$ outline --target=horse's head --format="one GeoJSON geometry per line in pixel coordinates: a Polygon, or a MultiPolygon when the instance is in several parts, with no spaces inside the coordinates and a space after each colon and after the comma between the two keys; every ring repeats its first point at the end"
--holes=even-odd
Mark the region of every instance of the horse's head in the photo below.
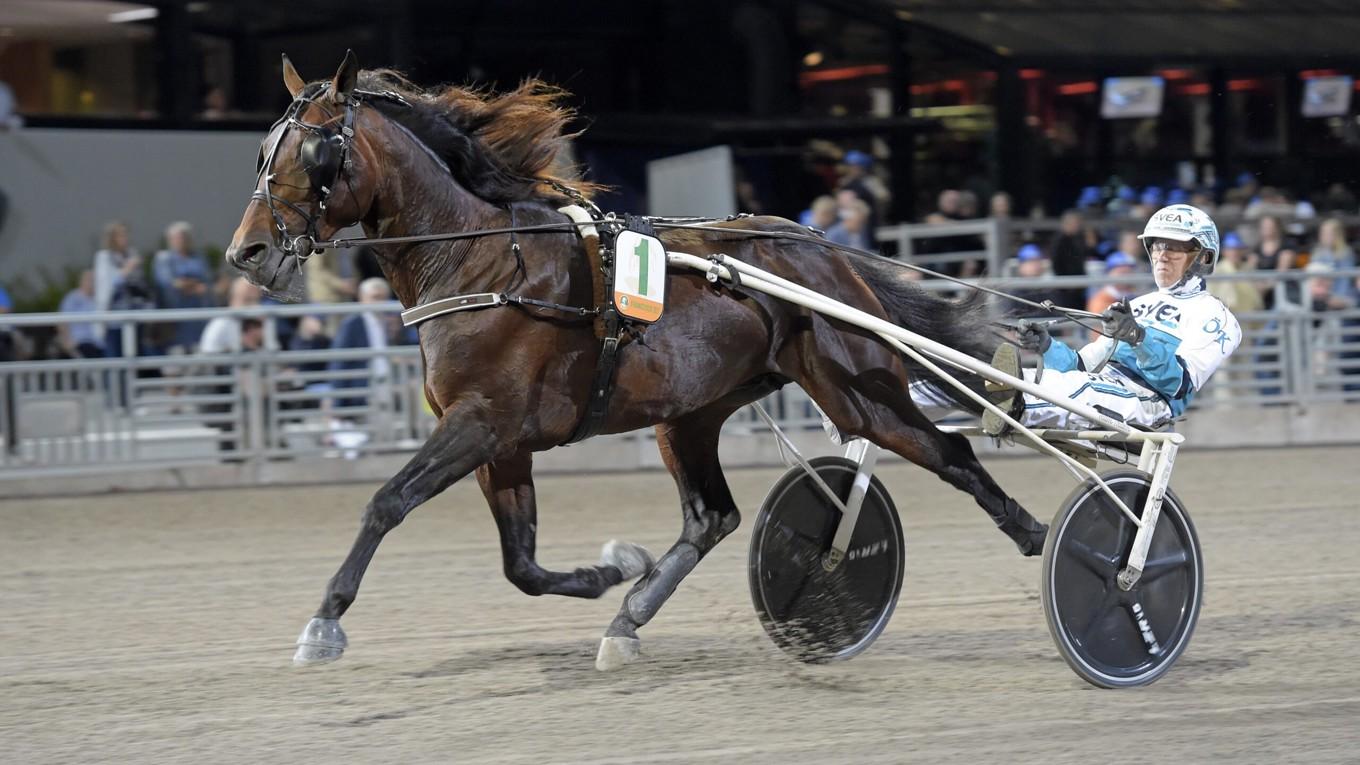
{"type": "Polygon", "coordinates": [[[360,96],[354,92],[359,71],[354,53],[349,51],[331,81],[307,85],[284,55],[283,80],[294,100],[261,143],[256,186],[225,258],[246,275],[247,279],[283,299],[298,300],[303,296],[305,282],[300,263],[313,254],[315,242],[333,237],[336,232],[361,220],[371,206],[376,186],[373,156],[358,129],[360,96]]]}

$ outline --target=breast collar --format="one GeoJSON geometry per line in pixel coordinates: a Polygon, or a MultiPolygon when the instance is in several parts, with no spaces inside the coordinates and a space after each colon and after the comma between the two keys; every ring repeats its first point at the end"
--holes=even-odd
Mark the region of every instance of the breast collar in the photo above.
{"type": "MultiPolygon", "coordinates": [[[[578,316],[592,316],[599,312],[598,308],[587,308],[573,307],[500,292],[484,292],[458,295],[436,300],[401,311],[401,320],[406,327],[415,326],[434,318],[454,313],[511,304],[564,312],[578,316]]],[[[557,209],[576,225],[572,227],[581,239],[588,244],[591,238],[598,242],[599,234],[595,224],[599,220],[583,207],[574,204],[557,209]]],[[[511,249],[518,255],[519,245],[512,232],[511,249]]],[[[511,229],[516,228],[512,221],[511,229]]]]}

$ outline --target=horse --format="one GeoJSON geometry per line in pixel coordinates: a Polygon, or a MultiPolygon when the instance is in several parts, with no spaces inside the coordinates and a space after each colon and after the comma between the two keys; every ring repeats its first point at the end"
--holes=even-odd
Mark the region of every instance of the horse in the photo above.
{"type": "MultiPolygon", "coordinates": [[[[609,542],[599,563],[565,571],[546,570],[535,561],[537,503],[532,474],[534,454],[569,440],[588,408],[603,333],[600,316],[584,310],[575,315],[518,302],[444,315],[418,325],[426,398],[438,421],[426,443],[367,503],[355,541],[298,641],[295,665],[320,664],[340,658],[349,643],[338,621],[349,609],[379,544],[410,512],[470,473],[475,475],[498,527],[505,577],[526,594],[597,598],[614,586],[636,578],[601,641],[597,667],[610,670],[639,658],[638,630],[652,620],[683,578],[739,524],[740,516],[717,456],[721,426],[735,411],[792,382],[802,387],[843,435],[870,439],[971,495],[1024,555],[1040,554],[1047,529],[996,484],[962,435],[942,433],[912,402],[907,385],[922,373],[874,334],[731,283],[710,284],[698,271],[668,272],[666,308],[659,321],[624,336],[617,358],[613,394],[598,430],[613,434],[652,426],[662,458],[678,489],[683,523],[677,541],[657,560],[637,544],[609,542]]],[[[283,81],[294,102],[262,142],[257,183],[225,258],[251,281],[279,295],[298,296],[301,259],[312,254],[313,244],[357,223],[376,243],[377,256],[398,300],[408,309],[462,293],[512,290],[546,304],[590,308],[602,296],[597,251],[571,229],[559,207],[588,200],[597,189],[559,161],[573,114],[563,103],[568,93],[533,79],[502,93],[451,86],[423,90],[392,70],[360,70],[351,51],[331,79],[307,83],[284,56],[283,81]],[[473,234],[457,240],[433,235],[451,231],[473,234]]],[[[667,250],[738,258],[974,356],[987,360],[999,342],[978,315],[978,301],[930,296],[891,266],[823,246],[803,227],[777,217],[740,217],[701,231],[674,228],[658,234],[667,250]]]]}

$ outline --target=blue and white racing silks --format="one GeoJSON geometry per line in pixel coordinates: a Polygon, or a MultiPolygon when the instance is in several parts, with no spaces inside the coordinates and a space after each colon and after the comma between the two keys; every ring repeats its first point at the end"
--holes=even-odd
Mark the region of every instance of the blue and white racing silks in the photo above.
{"type": "MultiPolygon", "coordinates": [[[[1183,413],[1193,397],[1241,342],[1241,329],[1237,320],[1222,302],[1207,292],[1202,277],[1192,277],[1175,288],[1158,290],[1133,299],[1131,305],[1133,316],[1146,332],[1144,339],[1136,348],[1119,341],[1109,364],[1163,398],[1176,418],[1183,413]]],[[[1055,338],[1044,355],[1045,366],[1060,372],[1092,369],[1105,357],[1113,340],[1103,337],[1077,351],[1055,338]]]]}

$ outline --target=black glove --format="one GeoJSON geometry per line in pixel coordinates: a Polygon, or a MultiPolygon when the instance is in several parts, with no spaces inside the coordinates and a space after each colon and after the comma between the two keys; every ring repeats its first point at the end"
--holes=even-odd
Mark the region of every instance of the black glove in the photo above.
{"type": "Polygon", "coordinates": [[[1017,337],[1019,346],[1023,349],[1042,354],[1046,352],[1052,342],[1046,323],[1022,319],[1017,322],[1017,337]]]}
{"type": "Polygon", "coordinates": [[[1115,340],[1125,342],[1132,346],[1136,346],[1142,342],[1146,334],[1144,328],[1137,323],[1133,316],[1128,301],[1121,301],[1110,306],[1103,315],[1102,329],[1105,334],[1115,340]]]}

